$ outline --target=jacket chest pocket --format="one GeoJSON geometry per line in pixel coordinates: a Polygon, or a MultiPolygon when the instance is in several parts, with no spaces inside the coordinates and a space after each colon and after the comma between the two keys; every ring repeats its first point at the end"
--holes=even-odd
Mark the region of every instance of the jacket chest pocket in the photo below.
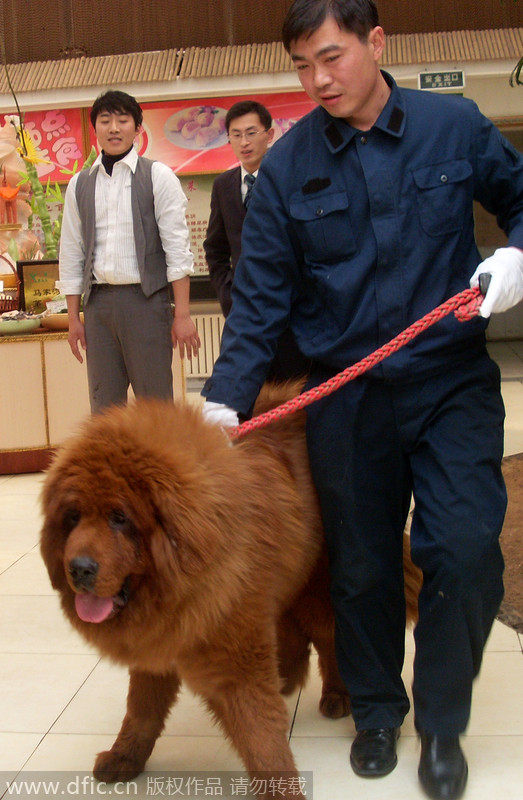
{"type": "Polygon", "coordinates": [[[413,171],[412,174],[416,188],[417,202],[421,225],[424,231],[431,236],[439,236],[460,231],[470,213],[472,200],[472,167],[466,159],[459,159],[424,167],[413,171]]]}
{"type": "Polygon", "coordinates": [[[341,191],[328,194],[318,194],[307,199],[297,198],[291,199],[290,206],[290,214],[295,231],[303,249],[306,261],[325,263],[336,261],[356,253],[356,243],[351,224],[349,212],[349,200],[346,192],[341,191]]]}

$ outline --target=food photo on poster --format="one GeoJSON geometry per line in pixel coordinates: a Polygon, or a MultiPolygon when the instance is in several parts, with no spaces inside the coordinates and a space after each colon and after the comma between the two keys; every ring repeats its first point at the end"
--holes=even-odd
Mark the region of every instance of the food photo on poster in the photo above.
{"type": "Polygon", "coordinates": [[[167,139],[178,148],[193,150],[200,150],[220,147],[227,144],[227,135],[225,125],[226,109],[211,105],[198,105],[177,111],[168,118],[164,125],[164,132],[167,139]]]}

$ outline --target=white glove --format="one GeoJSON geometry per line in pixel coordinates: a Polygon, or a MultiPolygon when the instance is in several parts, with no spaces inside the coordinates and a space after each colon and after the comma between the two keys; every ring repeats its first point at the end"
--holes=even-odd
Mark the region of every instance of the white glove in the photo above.
{"type": "Polygon", "coordinates": [[[202,412],[205,420],[211,423],[216,424],[223,428],[238,426],[239,424],[238,413],[224,404],[209,401],[205,401],[202,412]]]}
{"type": "Polygon", "coordinates": [[[471,289],[479,285],[479,274],[488,272],[492,277],[484,300],[479,309],[479,314],[486,319],[493,313],[499,313],[510,309],[523,299],[523,252],[515,247],[498,248],[494,254],[483,261],[477,268],[470,280],[471,289]]]}

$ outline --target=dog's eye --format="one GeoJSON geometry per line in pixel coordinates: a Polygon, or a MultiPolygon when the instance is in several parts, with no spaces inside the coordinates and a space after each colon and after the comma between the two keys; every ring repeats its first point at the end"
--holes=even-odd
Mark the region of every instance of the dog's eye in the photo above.
{"type": "Polygon", "coordinates": [[[125,513],[120,509],[113,509],[109,515],[108,520],[110,527],[120,530],[128,526],[129,520],[125,513]]]}
{"type": "Polygon", "coordinates": [[[70,508],[66,510],[63,519],[63,525],[66,532],[69,532],[75,528],[78,524],[80,520],[81,516],[80,511],[74,508],[70,508]]]}

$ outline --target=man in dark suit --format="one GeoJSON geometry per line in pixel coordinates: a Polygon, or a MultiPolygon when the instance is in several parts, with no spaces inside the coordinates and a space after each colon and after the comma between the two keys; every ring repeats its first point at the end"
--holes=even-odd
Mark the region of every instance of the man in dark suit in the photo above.
{"type": "Polygon", "coordinates": [[[261,104],[252,100],[242,100],[231,107],[227,113],[225,123],[230,145],[240,164],[218,176],[214,181],[211,198],[211,210],[204,247],[211,281],[217,294],[223,314],[227,316],[231,308],[231,291],[234,271],[240,255],[242,227],[246,212],[245,200],[248,190],[248,185],[245,181],[248,175],[256,178],[261,161],[274,137],[271,113],[261,104]]]}
{"type": "MultiPolygon", "coordinates": [[[[232,302],[231,293],[235,268],[240,256],[242,227],[259,166],[274,136],[271,114],[266,107],[254,100],[242,100],[232,106],[226,116],[225,123],[230,145],[241,164],[221,174],[214,181],[211,197],[211,209],[204,247],[211,282],[217,294],[222,311],[225,317],[230,313],[232,302]]],[[[307,374],[310,362],[303,357],[296,345],[293,334],[288,329],[280,338],[276,355],[267,377],[273,380],[285,380],[307,374]]]]}

